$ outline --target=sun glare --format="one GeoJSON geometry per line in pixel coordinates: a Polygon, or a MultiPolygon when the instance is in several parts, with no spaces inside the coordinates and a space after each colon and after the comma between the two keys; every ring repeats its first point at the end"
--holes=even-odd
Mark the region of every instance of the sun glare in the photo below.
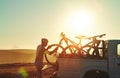
{"type": "Polygon", "coordinates": [[[85,32],[91,29],[92,22],[93,24],[93,19],[92,15],[88,12],[82,11],[78,12],[72,14],[68,16],[67,25],[68,26],[70,27],[67,27],[71,30],[75,30],[73,31],[80,34],[81,33],[85,34],[88,32],[85,32]]]}
{"type": "Polygon", "coordinates": [[[79,13],[81,14],[76,14],[72,16],[71,20],[71,24],[78,27],[83,26],[89,25],[91,23],[91,19],[89,15],[84,13],[79,13]]]}

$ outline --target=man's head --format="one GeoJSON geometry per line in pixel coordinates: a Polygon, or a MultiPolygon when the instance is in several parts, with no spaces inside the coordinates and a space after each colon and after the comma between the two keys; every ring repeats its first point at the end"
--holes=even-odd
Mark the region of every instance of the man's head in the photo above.
{"type": "Polygon", "coordinates": [[[41,44],[44,46],[46,46],[48,44],[48,40],[46,38],[42,38],[41,40],[41,44]]]}

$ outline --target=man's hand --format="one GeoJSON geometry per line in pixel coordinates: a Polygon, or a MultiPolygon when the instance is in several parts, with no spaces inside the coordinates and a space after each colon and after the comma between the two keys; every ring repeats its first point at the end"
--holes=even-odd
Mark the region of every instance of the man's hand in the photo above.
{"type": "Polygon", "coordinates": [[[46,49],[44,53],[46,54],[50,54],[51,53],[47,50],[46,49]]]}
{"type": "Polygon", "coordinates": [[[44,50],[46,51],[43,53],[51,55],[52,54],[57,52],[58,48],[57,46],[53,51],[44,50]]]}

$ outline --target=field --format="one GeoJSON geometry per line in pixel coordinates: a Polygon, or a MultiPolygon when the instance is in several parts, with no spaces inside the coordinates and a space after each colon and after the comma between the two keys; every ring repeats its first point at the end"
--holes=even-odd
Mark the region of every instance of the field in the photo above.
{"type": "MultiPolygon", "coordinates": [[[[36,70],[34,64],[33,64],[35,57],[35,50],[19,49],[15,49],[13,50],[0,50],[0,78],[35,78],[36,74],[36,70]]],[[[54,70],[52,69],[46,69],[48,70],[44,70],[43,73],[43,78],[49,78],[49,77],[54,70]]]]}
{"type": "Polygon", "coordinates": [[[25,49],[12,49],[10,50],[0,50],[0,64],[5,64],[18,63],[33,63],[35,58],[35,54],[36,54],[35,50],[25,49]]]}

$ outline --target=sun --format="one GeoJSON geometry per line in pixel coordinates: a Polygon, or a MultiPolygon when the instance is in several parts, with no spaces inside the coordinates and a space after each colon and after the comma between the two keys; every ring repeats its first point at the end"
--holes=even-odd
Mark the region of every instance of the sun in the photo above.
{"type": "Polygon", "coordinates": [[[77,26],[77,27],[81,26],[85,26],[90,24],[91,22],[91,18],[89,14],[81,12],[82,13],[74,14],[71,18],[71,25],[77,26]]]}
{"type": "Polygon", "coordinates": [[[68,16],[67,22],[67,26],[69,26],[68,29],[80,34],[80,33],[84,33],[83,34],[87,32],[87,30],[88,32],[90,28],[91,30],[91,26],[93,23],[93,18],[91,14],[89,13],[91,12],[81,11],[80,12],[76,12],[71,14],[71,15],[68,16]]]}

